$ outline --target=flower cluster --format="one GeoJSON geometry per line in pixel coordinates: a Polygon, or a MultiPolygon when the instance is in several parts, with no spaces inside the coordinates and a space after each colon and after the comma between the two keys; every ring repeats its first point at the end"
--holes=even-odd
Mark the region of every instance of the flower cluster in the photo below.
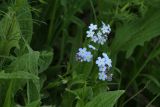
{"type": "MultiPolygon", "coordinates": [[[[91,41],[98,44],[102,45],[107,41],[108,37],[108,35],[111,31],[110,25],[106,25],[106,24],[102,22],[102,26],[98,28],[98,26],[93,24],[90,24],[89,29],[86,33],[87,33],[87,37],[90,38],[90,42],[91,41]]],[[[98,64],[99,71],[98,76],[99,74],[99,79],[104,81],[105,80],[111,81],[112,79],[112,74],[109,74],[108,71],[112,66],[112,62],[111,60],[106,53],[102,53],[102,56],[104,57],[98,57],[96,61],[97,66],[98,64]]],[[[88,52],[86,47],[82,48],[79,48],[79,50],[76,54],[76,59],[81,62],[91,62],[93,58],[93,56],[91,52],[89,50],[88,52]]],[[[89,44],[88,44],[88,49],[95,51],[93,50],[98,50],[93,45],[89,44]]]]}
{"type": "Polygon", "coordinates": [[[90,23],[89,30],[85,33],[87,33],[87,37],[92,39],[90,40],[93,41],[93,42],[96,43],[103,45],[106,41],[108,39],[108,35],[111,31],[110,25],[106,25],[106,24],[102,22],[102,27],[98,28],[97,25],[91,24],[90,23]]]}
{"type": "Polygon", "coordinates": [[[111,60],[106,53],[102,53],[102,56],[104,57],[98,57],[96,61],[97,66],[98,64],[99,70],[99,79],[104,81],[105,80],[110,80],[108,76],[107,75],[109,68],[113,67],[112,66],[112,63],[111,65],[112,61],[111,60]]]}
{"type": "Polygon", "coordinates": [[[93,56],[89,50],[88,52],[86,48],[79,48],[79,51],[76,55],[77,60],[81,61],[82,63],[83,61],[90,62],[91,61],[93,56]]]}

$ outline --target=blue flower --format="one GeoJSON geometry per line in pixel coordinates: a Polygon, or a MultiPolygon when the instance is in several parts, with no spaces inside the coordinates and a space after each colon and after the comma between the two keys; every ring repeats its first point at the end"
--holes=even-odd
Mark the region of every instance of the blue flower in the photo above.
{"type": "Polygon", "coordinates": [[[103,81],[105,81],[107,78],[107,74],[106,76],[105,72],[99,72],[98,75],[99,75],[99,79],[103,81]]]}
{"type": "Polygon", "coordinates": [[[101,44],[102,45],[107,41],[108,37],[108,35],[111,31],[110,25],[106,25],[103,21],[102,23],[102,27],[100,28],[97,27],[97,25],[91,24],[90,23],[89,30],[85,33],[87,33],[87,37],[92,39],[90,40],[93,41],[95,43],[101,44]]]}
{"type": "Polygon", "coordinates": [[[92,60],[93,56],[90,51],[87,51],[85,54],[84,61],[90,62],[92,60]]]}
{"type": "Polygon", "coordinates": [[[92,40],[95,44],[98,40],[98,37],[94,35],[95,36],[91,37],[91,42],[92,40]]]}
{"type": "MultiPolygon", "coordinates": [[[[91,41],[97,44],[104,45],[104,44],[107,40],[108,39],[108,35],[111,31],[110,25],[106,25],[103,21],[102,23],[102,27],[98,28],[96,24],[93,24],[91,23],[88,28],[90,29],[86,32],[88,39],[89,37],[91,41]]],[[[102,57],[98,57],[96,61],[96,63],[99,69],[99,74],[98,72],[99,78],[99,79],[104,81],[105,80],[111,81],[112,79],[112,75],[109,75],[108,72],[109,68],[113,67],[112,66],[112,61],[108,56],[106,53],[102,53],[102,57]]],[[[85,48],[79,48],[78,52],[76,54],[76,59],[81,62],[91,62],[93,58],[93,56],[91,52],[86,50],[88,49],[84,47],[85,48]]],[[[88,43],[88,48],[93,50],[97,50],[93,45],[89,44],[88,43]]]]}
{"type": "Polygon", "coordinates": [[[98,31],[97,36],[102,36],[102,32],[100,31],[98,31]]]}
{"type": "Polygon", "coordinates": [[[84,57],[87,50],[86,48],[79,48],[79,52],[77,54],[80,56],[84,57]]]}
{"type": "Polygon", "coordinates": [[[108,56],[106,53],[102,53],[102,54],[105,59],[105,65],[106,63],[109,68],[112,67],[112,61],[108,56]]]}
{"type": "Polygon", "coordinates": [[[95,25],[91,23],[89,27],[89,30],[94,31],[92,30],[97,30],[97,25],[95,25]]]}
{"type": "Polygon", "coordinates": [[[91,30],[90,30],[85,33],[87,33],[87,37],[91,37],[92,38],[93,37],[95,32],[94,32],[91,30]]]}
{"type": "Polygon", "coordinates": [[[92,60],[93,56],[89,50],[88,52],[86,48],[79,48],[79,51],[76,55],[76,59],[82,62],[84,61],[89,62],[92,60]]]}
{"type": "Polygon", "coordinates": [[[97,61],[96,59],[96,65],[97,63],[98,67],[105,66],[105,58],[98,57],[97,61]]]}
{"type": "Polygon", "coordinates": [[[96,48],[92,45],[89,44],[88,47],[93,50],[96,50],[96,48]]]}
{"type": "Polygon", "coordinates": [[[100,66],[99,69],[99,71],[104,72],[106,71],[107,67],[105,66],[100,66]]]}
{"type": "Polygon", "coordinates": [[[112,79],[112,75],[107,76],[106,72],[107,73],[109,72],[107,71],[111,66],[112,68],[112,63],[111,65],[112,61],[111,60],[106,53],[102,53],[102,56],[104,57],[98,57],[96,61],[97,66],[98,64],[99,72],[99,79],[102,80],[106,80],[111,81],[112,79]]]}
{"type": "Polygon", "coordinates": [[[108,35],[111,31],[111,29],[109,23],[107,26],[103,21],[102,24],[103,24],[101,29],[103,34],[107,33],[108,35]]]}
{"type": "Polygon", "coordinates": [[[98,36],[98,42],[97,40],[98,44],[104,45],[103,44],[106,42],[107,38],[103,36],[98,36]]]}

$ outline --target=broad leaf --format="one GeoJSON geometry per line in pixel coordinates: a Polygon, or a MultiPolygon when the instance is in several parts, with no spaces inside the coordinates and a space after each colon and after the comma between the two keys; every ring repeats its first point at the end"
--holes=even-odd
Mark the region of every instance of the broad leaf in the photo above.
{"type": "Polygon", "coordinates": [[[30,73],[22,71],[19,71],[11,73],[6,73],[3,71],[1,72],[0,73],[0,79],[40,79],[38,77],[30,73]]]}
{"type": "Polygon", "coordinates": [[[39,69],[39,71],[40,73],[47,69],[51,62],[53,57],[53,52],[51,51],[44,51],[40,52],[40,55],[38,63],[39,69]]]}
{"type": "Polygon", "coordinates": [[[95,98],[85,105],[85,107],[113,107],[116,102],[118,99],[124,92],[123,90],[120,90],[116,91],[111,91],[102,93],[95,97],[95,98]]]}
{"type": "Polygon", "coordinates": [[[35,51],[33,51],[33,52],[25,54],[19,57],[17,57],[17,59],[13,61],[10,65],[7,70],[12,71],[24,71],[29,72],[33,74],[36,74],[37,76],[38,72],[38,66],[39,52],[35,51]]]}
{"type": "MultiPolygon", "coordinates": [[[[7,71],[11,71],[14,72],[19,71],[23,71],[31,73],[33,75],[38,76],[38,66],[39,52],[35,51],[33,51],[29,50],[32,51],[19,57],[17,57],[17,59],[12,62],[8,67],[7,71]]],[[[39,80],[35,79],[31,80],[28,80],[27,83],[27,89],[28,95],[27,93],[28,97],[29,101],[28,101],[29,103],[40,99],[40,85],[39,80]]]]}
{"type": "Polygon", "coordinates": [[[19,23],[22,34],[29,44],[31,40],[32,39],[33,29],[33,23],[32,19],[33,20],[32,18],[31,9],[30,5],[29,5],[27,0],[15,0],[15,4],[14,7],[13,7],[16,13],[17,19],[19,23]]]}

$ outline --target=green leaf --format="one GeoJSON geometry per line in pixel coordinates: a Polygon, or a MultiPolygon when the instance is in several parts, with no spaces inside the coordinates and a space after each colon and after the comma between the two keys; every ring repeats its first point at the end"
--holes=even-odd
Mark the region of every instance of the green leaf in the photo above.
{"type": "Polygon", "coordinates": [[[38,101],[31,102],[31,103],[26,105],[25,107],[39,107],[40,101],[41,100],[36,100],[38,101]]]}
{"type": "Polygon", "coordinates": [[[8,40],[0,40],[0,54],[3,55],[9,55],[11,48],[15,47],[19,48],[18,39],[16,40],[10,40],[12,41],[8,40]]]}
{"type": "MultiPolygon", "coordinates": [[[[37,51],[35,51],[29,50],[32,51],[21,56],[17,57],[18,58],[14,60],[8,67],[7,71],[11,71],[14,72],[19,71],[23,71],[31,73],[33,75],[38,76],[38,66],[39,54],[41,54],[37,51]]],[[[28,102],[30,103],[32,102],[40,99],[40,88],[41,90],[39,80],[35,79],[31,80],[28,80],[27,88],[28,102]]]]}
{"type": "Polygon", "coordinates": [[[15,60],[8,66],[7,70],[10,71],[24,71],[29,72],[36,75],[38,74],[38,64],[39,54],[41,54],[37,51],[33,51],[33,52],[25,54],[21,56],[16,58],[16,60],[15,60]]]}
{"type": "Polygon", "coordinates": [[[39,2],[43,4],[47,4],[48,3],[44,0],[39,0],[39,2]]]}
{"type": "Polygon", "coordinates": [[[53,58],[53,54],[52,50],[50,51],[44,51],[40,52],[40,55],[38,63],[39,67],[39,71],[40,73],[47,69],[51,62],[53,58]]]}
{"type": "Polygon", "coordinates": [[[94,98],[92,99],[94,100],[92,100],[85,105],[85,107],[113,107],[116,102],[118,99],[124,92],[123,90],[119,90],[117,91],[110,91],[102,93],[101,93],[94,98]]]}
{"type": "Polygon", "coordinates": [[[1,72],[0,73],[0,79],[40,79],[38,77],[30,73],[22,71],[19,71],[11,73],[6,73],[3,71],[1,72]]]}
{"type": "Polygon", "coordinates": [[[14,4],[12,8],[15,10],[17,19],[19,23],[22,34],[27,42],[30,43],[32,38],[33,30],[33,22],[32,18],[31,9],[30,5],[28,4],[28,0],[15,0],[15,6],[14,4]]]}
{"type": "Polygon", "coordinates": [[[117,27],[115,39],[113,41],[112,46],[111,44],[112,55],[118,54],[117,53],[122,50],[127,52],[126,57],[129,57],[133,52],[136,46],[145,44],[143,43],[150,40],[153,38],[158,37],[156,36],[160,35],[160,13],[159,8],[150,8],[152,9],[148,10],[145,16],[145,17],[139,19],[135,19],[135,20],[129,23],[125,23],[124,25],[120,26],[117,27]],[[155,11],[156,10],[158,11],[155,11]]]}
{"type": "Polygon", "coordinates": [[[12,103],[12,96],[13,92],[12,88],[14,87],[15,81],[13,80],[12,79],[7,90],[6,96],[4,102],[3,107],[11,107],[12,103]]]}
{"type": "Polygon", "coordinates": [[[12,9],[9,9],[9,12],[7,13],[6,14],[2,19],[0,22],[0,54],[3,55],[9,55],[10,49],[14,47],[19,48],[19,40],[21,36],[21,34],[20,27],[14,12],[12,9]]]}
{"type": "Polygon", "coordinates": [[[85,103],[93,97],[93,92],[92,87],[85,87],[81,88],[74,90],[78,96],[76,97],[79,98],[76,104],[76,107],[84,107],[85,103]]]}

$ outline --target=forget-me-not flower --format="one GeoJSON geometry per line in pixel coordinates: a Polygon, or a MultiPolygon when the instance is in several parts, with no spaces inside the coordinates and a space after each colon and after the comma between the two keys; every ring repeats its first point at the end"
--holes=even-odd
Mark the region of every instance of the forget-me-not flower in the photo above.
{"type": "Polygon", "coordinates": [[[104,72],[106,71],[107,67],[105,66],[99,66],[99,71],[104,72]]]}
{"type": "Polygon", "coordinates": [[[79,48],[79,51],[76,55],[77,60],[81,61],[82,63],[83,61],[90,62],[91,61],[93,56],[89,50],[88,52],[86,48],[79,48]]]}
{"type": "MultiPolygon", "coordinates": [[[[95,24],[91,23],[88,28],[89,28],[87,32],[86,30],[87,38],[91,39],[90,40],[89,43],[95,42],[93,43],[96,44],[104,45],[104,44],[107,40],[108,39],[108,35],[111,31],[110,25],[109,24],[107,25],[103,22],[102,21],[102,25],[99,29],[98,26],[95,24]]],[[[94,62],[96,63],[98,67],[99,73],[98,72],[99,79],[104,81],[106,80],[111,81],[112,79],[112,74],[109,75],[108,69],[112,67],[112,60],[110,59],[106,53],[102,53],[102,57],[98,57],[96,61],[94,62]]],[[[89,51],[87,51],[87,48],[79,48],[78,52],[76,54],[76,58],[78,61],[85,62],[91,62],[93,58],[93,56],[91,52],[89,51]]],[[[91,44],[88,44],[88,49],[90,49],[95,50],[99,50],[91,44]]]]}
{"type": "Polygon", "coordinates": [[[106,63],[109,68],[112,67],[112,61],[108,56],[106,53],[102,53],[102,54],[105,59],[105,65],[106,63]]]}
{"type": "Polygon", "coordinates": [[[98,40],[98,37],[97,36],[93,36],[91,39],[91,42],[92,40],[95,44],[98,40]]]}
{"type": "Polygon", "coordinates": [[[98,36],[98,42],[97,40],[98,44],[99,44],[103,45],[106,41],[107,39],[103,36],[98,36]]]}
{"type": "MultiPolygon", "coordinates": [[[[107,71],[111,66],[112,68],[112,63],[111,65],[112,61],[111,60],[106,53],[102,53],[102,56],[104,57],[98,57],[96,61],[96,63],[99,69],[100,74],[99,75],[99,79],[101,80],[105,80],[103,79],[102,78],[102,74],[104,76],[104,74],[105,74],[109,71],[107,71]],[[102,73],[102,72],[103,72],[104,73],[102,73]]],[[[109,80],[111,80],[112,76],[113,75],[109,76],[109,80]]],[[[108,77],[106,74],[106,80],[108,80],[107,77],[108,77]]]]}
{"type": "Polygon", "coordinates": [[[96,65],[97,63],[98,67],[105,66],[105,58],[98,57],[97,61],[96,59],[96,65]]]}
{"type": "Polygon", "coordinates": [[[103,81],[105,81],[107,78],[107,74],[106,76],[105,72],[99,72],[98,75],[99,75],[99,79],[103,81]]]}
{"type": "Polygon", "coordinates": [[[89,29],[90,31],[97,30],[97,25],[91,24],[90,23],[89,29]]]}
{"type": "Polygon", "coordinates": [[[93,56],[90,51],[87,51],[85,54],[84,61],[90,62],[91,61],[93,56]]]}
{"type": "Polygon", "coordinates": [[[87,37],[91,39],[91,41],[93,41],[95,43],[103,45],[107,40],[108,39],[108,35],[111,31],[111,29],[109,25],[106,25],[103,21],[102,23],[102,27],[100,28],[98,28],[96,24],[94,25],[95,24],[90,24],[89,29],[86,33],[87,33],[87,37]]]}
{"type": "Polygon", "coordinates": [[[96,48],[92,45],[89,44],[88,47],[93,50],[96,50],[96,48]]]}
{"type": "Polygon", "coordinates": [[[101,29],[103,34],[107,33],[108,35],[111,31],[111,29],[109,23],[107,26],[103,21],[102,24],[103,24],[101,29]]]}
{"type": "Polygon", "coordinates": [[[85,33],[87,33],[87,37],[93,37],[95,32],[94,32],[90,30],[85,33]]]}

